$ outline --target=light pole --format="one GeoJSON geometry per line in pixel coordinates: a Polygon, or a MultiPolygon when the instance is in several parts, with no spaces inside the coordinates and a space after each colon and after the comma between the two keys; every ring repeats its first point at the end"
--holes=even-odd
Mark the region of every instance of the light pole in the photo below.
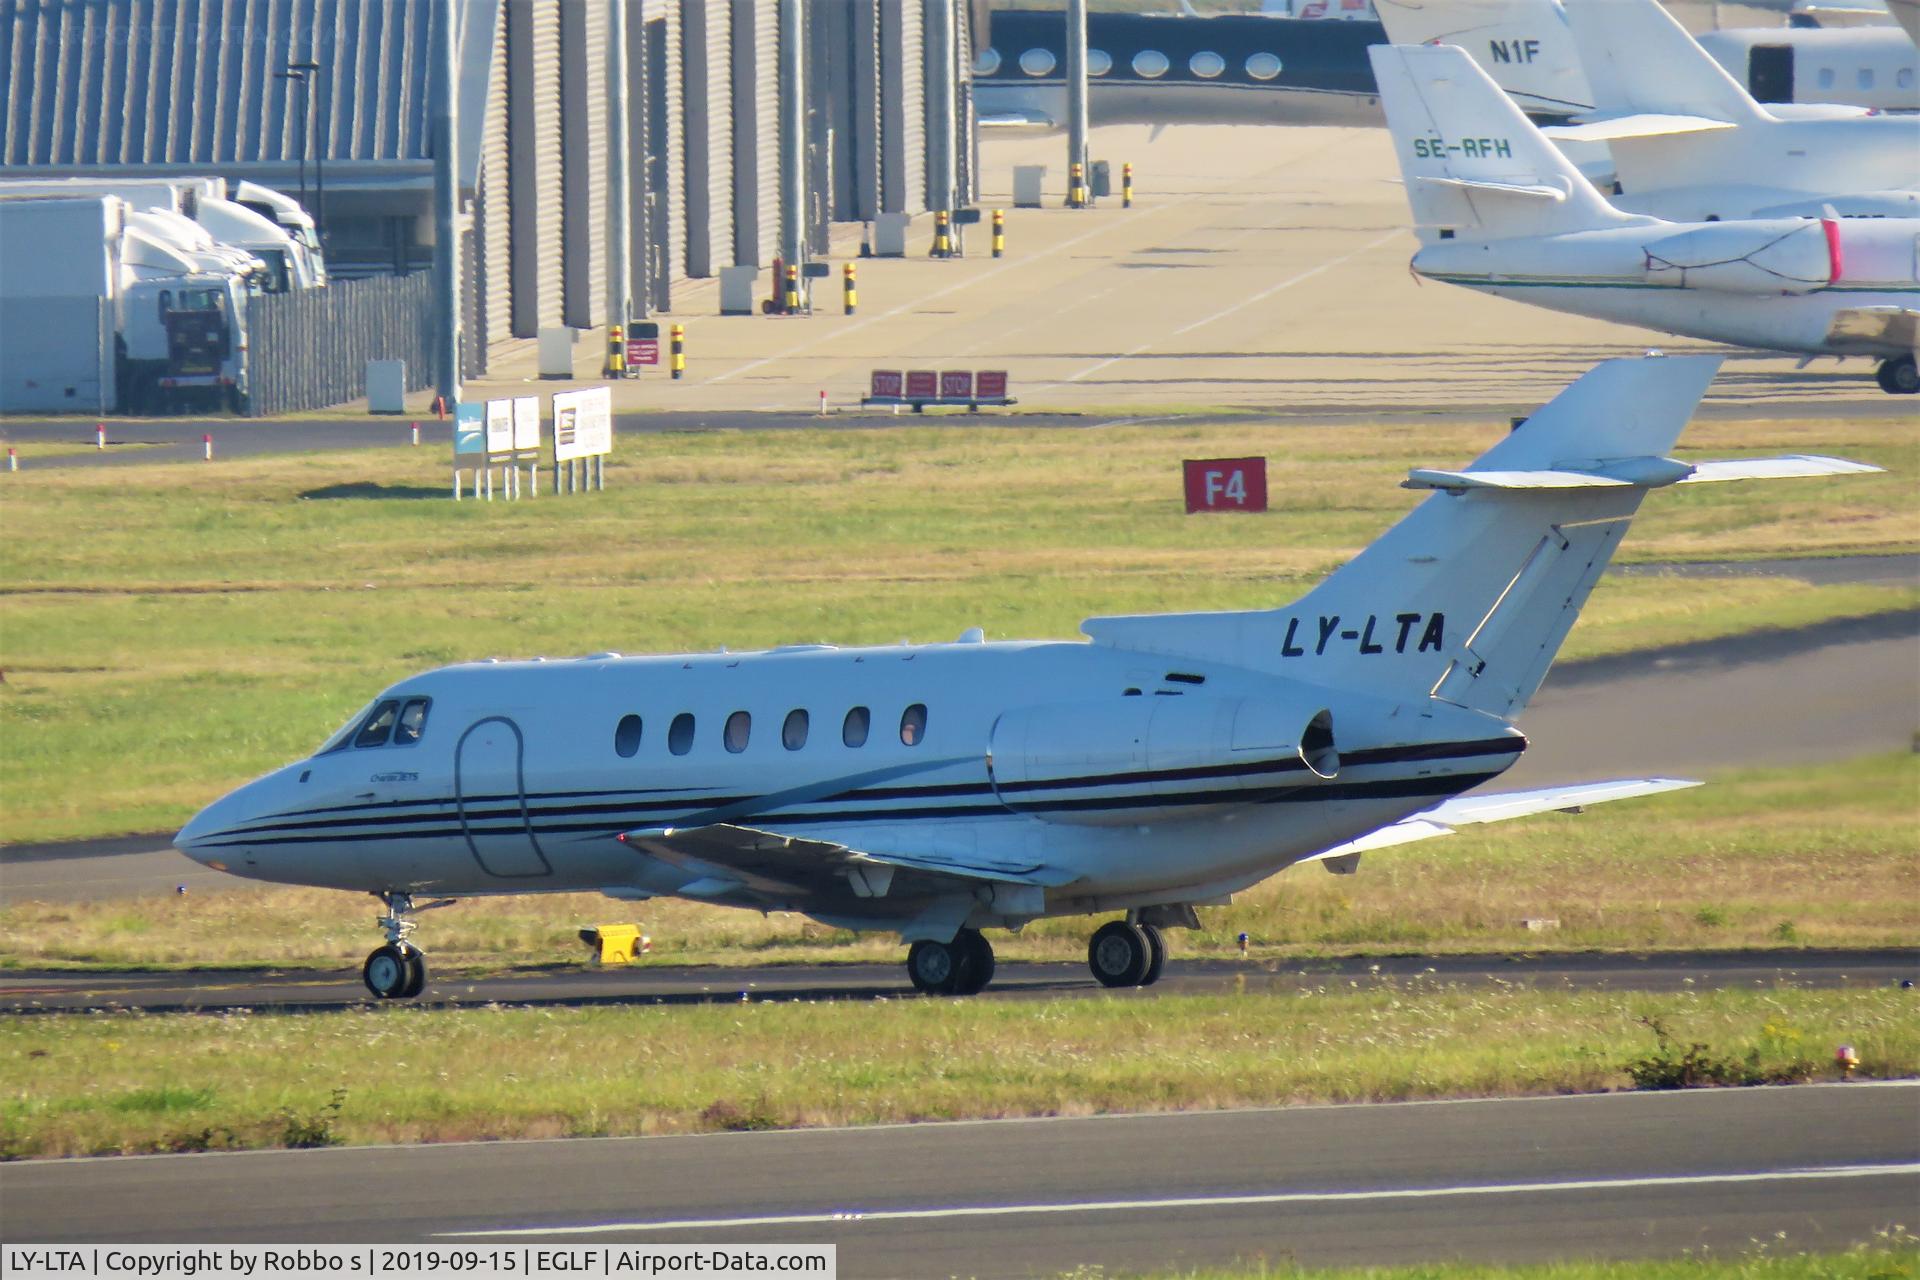
{"type": "Polygon", "coordinates": [[[299,101],[299,144],[297,155],[299,178],[299,197],[302,210],[306,209],[305,163],[309,142],[307,99],[308,95],[308,78],[305,70],[290,68],[275,74],[275,78],[298,84],[300,92],[299,101]]]}
{"type": "MultiPolygon", "coordinates": [[[[323,134],[315,154],[316,204],[314,215],[323,245],[326,227],[324,183],[324,157],[330,146],[331,123],[326,80],[323,63],[310,59],[306,61],[288,64],[288,71],[302,76],[306,83],[317,81],[320,87],[318,107],[321,113],[323,134]]],[[[311,146],[311,130],[303,130],[307,135],[304,145],[311,146]]]]}

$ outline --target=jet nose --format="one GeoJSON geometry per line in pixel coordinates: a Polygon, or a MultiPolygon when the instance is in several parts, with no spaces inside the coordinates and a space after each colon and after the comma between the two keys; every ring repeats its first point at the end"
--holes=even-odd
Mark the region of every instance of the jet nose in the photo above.
{"type": "Polygon", "coordinates": [[[236,829],[246,823],[251,807],[245,793],[259,784],[250,784],[209,804],[193,817],[174,837],[172,843],[178,851],[212,869],[224,871],[228,869],[223,857],[237,852],[228,846],[236,829]]]}

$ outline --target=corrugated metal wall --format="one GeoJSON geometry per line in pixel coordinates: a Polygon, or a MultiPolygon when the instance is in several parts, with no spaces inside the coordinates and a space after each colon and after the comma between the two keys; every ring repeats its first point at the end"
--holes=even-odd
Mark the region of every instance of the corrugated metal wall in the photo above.
{"type": "Polygon", "coordinates": [[[731,5],[728,0],[682,0],[686,176],[687,274],[697,277],[711,276],[733,261],[733,145],[731,5]]]}
{"type": "Polygon", "coordinates": [[[496,22],[494,34],[495,51],[490,67],[481,138],[480,177],[477,195],[479,260],[473,264],[479,273],[484,300],[481,310],[484,328],[482,339],[488,345],[508,339],[512,332],[511,194],[509,159],[507,22],[496,22]]]}
{"type": "Polygon", "coordinates": [[[326,288],[258,296],[247,300],[250,361],[249,414],[264,416],[336,404],[366,394],[366,362],[377,359],[405,360],[407,389],[420,390],[431,384],[436,320],[431,272],[399,277],[378,277],[333,283],[326,288]]]}
{"type": "Polygon", "coordinates": [[[588,329],[602,324],[606,315],[607,169],[600,159],[606,155],[608,0],[572,0],[561,5],[559,77],[561,81],[563,140],[563,323],[588,329]]]}
{"type": "Polygon", "coordinates": [[[972,96],[971,69],[973,60],[972,5],[969,0],[951,0],[955,11],[955,37],[954,100],[956,112],[955,145],[956,207],[972,206],[978,200],[978,131],[972,96]]]}
{"type": "Polygon", "coordinates": [[[645,22],[645,0],[621,0],[626,6],[628,88],[629,268],[633,315],[645,318],[658,308],[654,286],[654,240],[649,199],[652,181],[652,166],[649,159],[652,120],[647,30],[645,22]]]}
{"type": "Polygon", "coordinates": [[[779,33],[777,0],[732,0],[732,122],[734,261],[767,267],[777,254],[779,218],[778,181],[778,65],[779,33]]]}
{"type": "Polygon", "coordinates": [[[560,0],[506,0],[509,83],[509,156],[511,195],[512,332],[519,337],[535,336],[539,328],[562,323],[563,222],[562,218],[560,77],[557,73],[560,38],[560,0]]]}
{"type": "Polygon", "coordinates": [[[663,144],[652,197],[663,214],[665,234],[663,242],[666,279],[674,281],[685,277],[686,249],[686,169],[684,127],[684,77],[679,0],[648,0],[646,8],[651,56],[649,74],[659,79],[649,85],[653,110],[664,113],[664,119],[654,124],[663,144]]]}
{"type": "Polygon", "coordinates": [[[853,8],[850,59],[850,134],[848,139],[853,188],[853,208],[847,217],[870,222],[880,208],[880,114],[880,0],[850,0],[853,8]]]}
{"type": "Polygon", "coordinates": [[[882,208],[894,212],[918,213],[926,210],[924,54],[924,12],[918,0],[881,0],[881,106],[882,208]]]}

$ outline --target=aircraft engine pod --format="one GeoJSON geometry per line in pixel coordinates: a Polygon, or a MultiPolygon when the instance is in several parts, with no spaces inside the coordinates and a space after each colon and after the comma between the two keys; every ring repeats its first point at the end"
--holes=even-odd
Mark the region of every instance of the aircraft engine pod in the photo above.
{"type": "Polygon", "coordinates": [[[993,728],[988,766],[997,797],[1006,808],[1054,822],[1092,826],[1126,825],[1186,818],[1248,803],[1275,792],[1315,785],[1337,776],[1340,763],[1330,710],[1319,706],[1291,706],[1279,701],[1184,695],[1130,696],[1108,701],[1040,705],[1002,714],[993,728]],[[1160,799],[1160,804],[1142,805],[1142,796],[1160,799]]]}
{"type": "Polygon", "coordinates": [[[1649,281],[1677,287],[1756,295],[1808,294],[1834,283],[1842,273],[1838,223],[1830,219],[1725,223],[1703,226],[1647,244],[1645,270],[1649,281]]]}

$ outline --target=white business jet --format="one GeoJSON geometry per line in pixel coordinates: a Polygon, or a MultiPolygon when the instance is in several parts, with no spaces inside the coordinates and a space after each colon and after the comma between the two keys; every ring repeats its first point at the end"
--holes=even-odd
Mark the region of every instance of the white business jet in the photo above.
{"type": "Polygon", "coordinates": [[[1462,797],[1511,765],[1528,743],[1515,723],[1648,490],[1675,483],[1874,470],[1834,459],[1798,458],[1689,465],[1666,457],[1719,365],[1716,357],[1651,358],[1601,364],[1464,470],[1414,470],[1406,486],[1436,493],[1296,604],[1264,611],[1097,618],[1082,624],[1089,642],[983,642],[977,629],[952,644],[846,649],[807,644],[765,652],[456,664],[390,687],[316,752],[209,805],[177,835],[177,847],[212,868],[264,880],[374,892],[385,901],[387,943],[368,957],[363,975],[376,997],[414,996],[426,981],[421,952],[408,940],[415,897],[596,890],[619,899],[677,896],[753,909],[798,911],[838,928],[897,932],[909,944],[908,977],[924,993],[972,994],[993,976],[985,927],[1018,929],[1038,917],[1125,911],[1091,935],[1090,969],[1108,987],[1153,983],[1166,955],[1160,932],[1297,862],[1351,873],[1363,852],[1493,821],[1693,785],[1650,778],[1462,797]]]}
{"type": "MultiPolygon", "coordinates": [[[[1759,104],[1656,0],[1449,0],[1383,0],[1379,12],[1394,45],[1441,43],[1460,46],[1528,113],[1572,112],[1572,121],[1543,129],[1596,182],[1613,183],[1614,204],[1630,211],[1690,221],[1787,216],[1920,216],[1920,116],[1874,114],[1846,105],[1759,104]]],[[[1903,33],[1888,27],[1885,33],[1912,54],[1903,33]]]]}
{"type": "Polygon", "coordinates": [[[1459,47],[1443,46],[1377,46],[1370,51],[1421,247],[1411,265],[1422,276],[1559,311],[1628,323],[1697,338],[1764,350],[1879,357],[1877,381],[1890,394],[1920,392],[1914,354],[1920,331],[1920,218],[1774,218],[1731,221],[1675,222],[1614,209],[1459,47]]]}

